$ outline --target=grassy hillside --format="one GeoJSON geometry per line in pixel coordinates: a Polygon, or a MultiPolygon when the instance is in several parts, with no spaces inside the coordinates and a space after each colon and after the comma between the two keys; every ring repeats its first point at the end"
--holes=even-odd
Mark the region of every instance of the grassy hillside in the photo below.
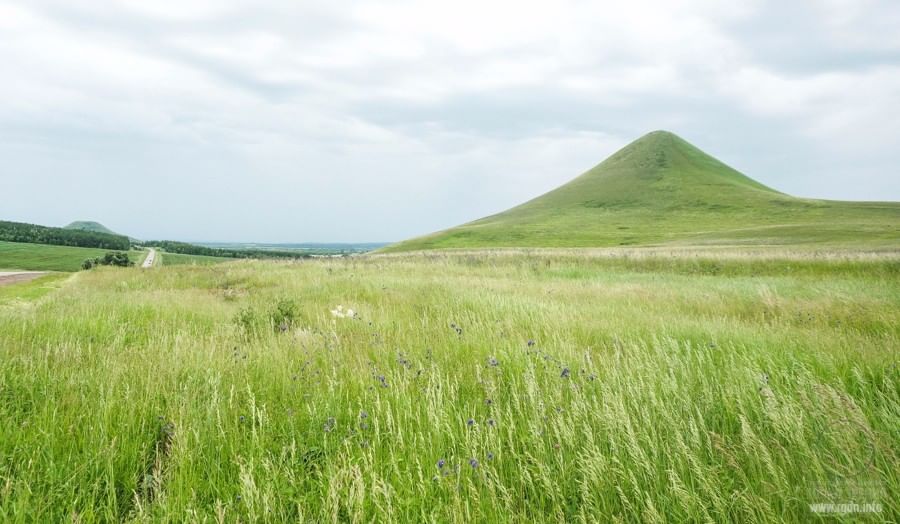
{"type": "Polygon", "coordinates": [[[441,232],[395,244],[383,251],[398,251],[441,248],[497,247],[594,247],[630,245],[703,244],[788,245],[807,244],[821,246],[900,247],[900,202],[843,202],[795,198],[762,185],[706,154],[672,133],[657,131],[644,136],[566,185],[510,210],[441,232]]]}
{"type": "Polygon", "coordinates": [[[377,256],[284,263],[241,261],[210,267],[165,267],[152,271],[85,271],[34,306],[0,310],[0,521],[278,522],[813,522],[810,503],[879,504],[872,521],[894,521],[900,512],[900,401],[895,352],[900,345],[900,282],[897,259],[882,255],[810,255],[672,250],[587,255],[582,254],[377,256]],[[354,317],[332,315],[338,304],[355,312],[354,317]]]}
{"type": "MultiPolygon", "coordinates": [[[[13,242],[0,242],[0,269],[13,269],[47,271],[79,271],[84,259],[100,257],[111,251],[106,249],[87,248],[13,242]]],[[[138,251],[131,251],[128,256],[137,263],[142,260],[146,253],[138,251]]]]}
{"type": "Polygon", "coordinates": [[[33,280],[22,283],[0,286],[0,306],[15,304],[25,301],[32,301],[45,295],[57,289],[62,285],[63,281],[71,276],[63,273],[50,273],[33,280]]]}
{"type": "Polygon", "coordinates": [[[104,233],[116,235],[118,234],[109,229],[101,223],[93,221],[75,221],[65,226],[65,229],[71,229],[104,233]]]}

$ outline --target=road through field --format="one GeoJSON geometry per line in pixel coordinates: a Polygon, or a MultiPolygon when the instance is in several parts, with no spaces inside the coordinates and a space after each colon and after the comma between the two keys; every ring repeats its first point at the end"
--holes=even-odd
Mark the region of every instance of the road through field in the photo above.
{"type": "Polygon", "coordinates": [[[0,272],[0,286],[29,281],[37,278],[47,273],[44,272],[27,271],[18,271],[14,272],[0,272]]]}
{"type": "Polygon", "coordinates": [[[152,267],[155,261],[156,255],[156,250],[150,247],[149,253],[142,263],[141,268],[148,268],[152,267]]]}

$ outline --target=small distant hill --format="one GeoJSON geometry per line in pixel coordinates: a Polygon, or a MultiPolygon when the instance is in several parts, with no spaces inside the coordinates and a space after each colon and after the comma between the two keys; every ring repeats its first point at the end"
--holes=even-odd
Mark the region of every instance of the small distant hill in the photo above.
{"type": "Polygon", "coordinates": [[[793,197],[759,183],[707,154],[676,135],[665,131],[654,131],[634,141],[598,165],[565,185],[509,210],[440,232],[394,244],[382,250],[387,252],[449,248],[535,247],[589,247],[675,245],[798,245],[900,248],[900,202],[852,202],[809,199],[793,197]]]}
{"type": "Polygon", "coordinates": [[[65,226],[65,229],[70,229],[117,235],[119,233],[116,233],[97,221],[75,221],[65,226]]]}

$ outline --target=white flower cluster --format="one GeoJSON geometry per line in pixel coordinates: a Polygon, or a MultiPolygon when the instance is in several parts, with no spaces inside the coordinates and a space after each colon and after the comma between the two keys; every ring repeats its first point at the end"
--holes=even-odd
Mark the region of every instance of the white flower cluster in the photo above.
{"type": "Polygon", "coordinates": [[[332,315],[337,318],[355,318],[357,314],[354,310],[349,308],[345,311],[342,305],[337,305],[335,309],[331,310],[332,315]]]}

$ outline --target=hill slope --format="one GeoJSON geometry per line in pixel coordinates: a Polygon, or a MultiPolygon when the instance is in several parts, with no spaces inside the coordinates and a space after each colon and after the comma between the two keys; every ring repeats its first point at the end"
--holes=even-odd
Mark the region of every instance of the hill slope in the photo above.
{"type": "Polygon", "coordinates": [[[793,245],[800,244],[885,247],[900,247],[900,202],[844,202],[795,198],[762,185],[703,152],[671,132],[655,131],[640,138],[617,152],[600,164],[563,186],[512,209],[450,229],[390,246],[382,251],[399,251],[444,248],[521,247],[598,247],[632,245],[793,245]]]}
{"type": "MultiPolygon", "coordinates": [[[[27,270],[72,272],[80,270],[82,262],[87,259],[101,257],[110,251],[106,249],[14,242],[8,242],[0,241],[0,270],[27,270]]],[[[139,263],[147,253],[140,251],[129,251],[129,257],[139,263]]]]}
{"type": "Polygon", "coordinates": [[[103,233],[111,234],[118,235],[99,222],[91,221],[75,221],[65,226],[65,229],[71,229],[103,233]]]}

